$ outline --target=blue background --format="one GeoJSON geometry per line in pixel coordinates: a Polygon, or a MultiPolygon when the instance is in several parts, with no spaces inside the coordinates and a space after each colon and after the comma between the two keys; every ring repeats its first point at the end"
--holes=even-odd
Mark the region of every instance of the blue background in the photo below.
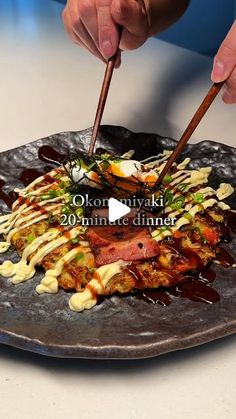
{"type": "Polygon", "coordinates": [[[178,22],[157,37],[162,39],[192,50],[208,55],[213,55],[216,51],[221,43],[233,22],[236,16],[236,0],[192,0],[186,12],[178,22]]]}

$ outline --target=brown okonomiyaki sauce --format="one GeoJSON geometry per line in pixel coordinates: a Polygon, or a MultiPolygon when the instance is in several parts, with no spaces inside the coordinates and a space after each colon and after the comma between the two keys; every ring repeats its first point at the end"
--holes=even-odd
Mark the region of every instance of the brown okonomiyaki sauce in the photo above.
{"type": "Polygon", "coordinates": [[[42,171],[32,168],[27,168],[23,169],[21,173],[20,172],[19,180],[25,185],[23,186],[27,186],[39,177],[44,176],[44,180],[48,181],[48,183],[51,183],[56,180],[50,176],[48,173],[54,168],[51,166],[44,166],[42,171]]]}
{"type": "Polygon", "coordinates": [[[25,170],[24,168],[20,174],[19,179],[23,184],[24,186],[28,186],[28,185],[39,177],[43,176],[45,174],[38,170],[31,168],[26,168],[25,170]]]}
{"type": "MultiPolygon", "coordinates": [[[[44,176],[44,180],[48,183],[52,183],[56,180],[46,173],[50,171],[54,168],[48,165],[42,168],[42,171],[32,168],[24,168],[19,175],[18,179],[25,187],[27,186],[39,177],[44,176]]],[[[52,148],[50,146],[42,146],[38,152],[42,161],[50,162],[51,164],[55,164],[60,165],[63,160],[67,157],[58,153],[52,148]],[[51,158],[54,156],[54,159],[51,158]],[[42,148],[42,152],[40,151],[42,148]],[[61,160],[59,163],[59,159],[61,160]],[[46,151],[45,148],[46,147],[46,151]]],[[[13,202],[17,199],[18,195],[13,190],[7,193],[2,189],[6,184],[4,180],[0,179],[0,200],[3,200],[7,206],[11,209],[13,202]]]]}
{"type": "Polygon", "coordinates": [[[68,155],[61,154],[52,147],[48,145],[43,145],[45,146],[41,146],[38,151],[38,158],[42,161],[48,163],[59,165],[61,165],[68,157],[68,155]]]}
{"type": "Polygon", "coordinates": [[[188,299],[192,301],[199,302],[203,302],[209,304],[214,304],[220,300],[220,296],[216,290],[212,286],[208,285],[215,280],[216,275],[214,271],[209,268],[199,272],[198,275],[186,276],[186,281],[174,286],[167,288],[161,287],[157,289],[149,289],[139,290],[137,294],[139,298],[151,303],[155,304],[159,304],[163,306],[171,305],[172,301],[171,296],[179,297],[188,299]]]}
{"type": "Polygon", "coordinates": [[[221,265],[226,268],[232,267],[234,265],[235,261],[233,257],[229,254],[227,250],[221,247],[219,247],[218,250],[215,260],[221,265]]]}
{"type": "MultiPolygon", "coordinates": [[[[133,273],[136,282],[137,288],[140,288],[137,293],[138,297],[148,302],[165,306],[169,305],[172,301],[171,296],[186,298],[193,301],[197,301],[212,304],[218,302],[220,297],[217,291],[210,285],[216,278],[216,274],[211,268],[205,268],[198,262],[198,274],[194,274],[191,276],[186,276],[186,281],[168,288],[161,287],[157,289],[142,289],[142,279],[138,273],[137,275],[137,268],[133,267],[129,268],[129,272],[133,273]]],[[[228,244],[231,240],[230,232],[236,233],[236,213],[230,210],[226,210],[227,226],[221,226],[222,241],[228,244]]],[[[231,268],[235,262],[234,258],[230,255],[226,249],[219,247],[217,255],[215,259],[223,268],[231,268]]],[[[178,240],[174,239],[172,249],[187,258],[191,257],[191,252],[183,251],[178,244],[178,240]]],[[[175,277],[174,280],[179,279],[175,277]]]]}
{"type": "MultiPolygon", "coordinates": [[[[38,157],[41,161],[55,165],[61,165],[65,160],[68,156],[60,153],[50,146],[46,145],[40,147],[38,151],[38,157]]],[[[27,186],[36,179],[41,176],[47,176],[46,173],[53,169],[51,166],[45,166],[42,171],[32,168],[24,168],[20,174],[18,178],[23,184],[25,186],[27,186]]],[[[0,179],[0,200],[3,200],[8,207],[11,208],[13,203],[17,198],[17,194],[13,191],[7,193],[2,189],[6,184],[4,180],[0,179]]]]}
{"type": "Polygon", "coordinates": [[[227,222],[229,229],[234,233],[236,233],[236,212],[229,210],[226,211],[227,222]]]}
{"type": "Polygon", "coordinates": [[[4,180],[0,179],[0,200],[4,201],[4,202],[10,209],[12,206],[13,202],[17,199],[17,195],[14,191],[6,192],[3,189],[6,184],[6,182],[4,180]]]}
{"type": "MultiPolygon", "coordinates": [[[[55,182],[54,181],[54,180],[51,176],[46,173],[44,173],[53,169],[52,168],[46,167],[44,168],[45,172],[41,172],[38,170],[31,168],[27,168],[23,169],[18,178],[18,179],[25,187],[27,186],[36,179],[41,176],[44,176],[44,180],[45,180],[49,183],[55,182]]],[[[18,194],[12,190],[12,191],[6,193],[3,189],[6,184],[6,182],[1,179],[0,180],[0,200],[4,201],[7,206],[11,209],[14,202],[18,197],[18,194]]]]}
{"type": "MultiPolygon", "coordinates": [[[[171,239],[172,244],[171,245],[172,252],[176,252],[184,257],[189,261],[195,262],[198,273],[196,275],[195,273],[186,275],[185,280],[179,284],[171,286],[168,288],[161,287],[157,289],[142,289],[143,281],[142,276],[133,263],[127,270],[132,273],[135,280],[135,286],[138,290],[137,293],[138,297],[148,302],[165,306],[169,305],[172,301],[171,296],[186,298],[192,301],[210,304],[216,303],[220,300],[220,296],[216,290],[210,285],[216,279],[216,273],[210,268],[203,267],[200,260],[197,255],[190,251],[179,247],[178,239],[171,239]]],[[[228,268],[232,266],[235,262],[233,257],[224,249],[220,247],[216,259],[221,266],[228,268]]],[[[171,270],[170,275],[170,285],[180,279],[179,274],[171,270]]],[[[156,267],[157,269],[165,271],[164,269],[156,267]]]]}

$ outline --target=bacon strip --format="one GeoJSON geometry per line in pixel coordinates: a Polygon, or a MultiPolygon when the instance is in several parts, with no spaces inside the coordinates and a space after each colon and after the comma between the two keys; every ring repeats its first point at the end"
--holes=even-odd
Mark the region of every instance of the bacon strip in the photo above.
{"type": "Polygon", "coordinates": [[[134,261],[144,259],[148,259],[160,255],[160,249],[158,244],[150,235],[148,229],[131,226],[108,226],[106,227],[91,227],[87,230],[86,235],[92,249],[94,253],[96,266],[100,266],[114,262],[120,259],[127,261],[134,261]]]}

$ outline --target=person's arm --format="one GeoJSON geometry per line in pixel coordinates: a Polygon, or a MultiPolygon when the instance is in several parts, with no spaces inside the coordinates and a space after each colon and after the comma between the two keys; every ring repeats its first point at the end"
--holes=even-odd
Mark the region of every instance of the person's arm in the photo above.
{"type": "Polygon", "coordinates": [[[225,103],[230,104],[236,103],[236,21],[235,21],[225,39],[221,45],[215,57],[214,62],[212,73],[211,77],[214,82],[220,82],[228,79],[225,85],[224,91],[222,97],[225,103]]]}
{"type": "Polygon", "coordinates": [[[92,53],[103,60],[108,58],[114,54],[118,45],[118,24],[124,28],[120,45],[121,50],[131,50],[139,47],[151,36],[165,29],[173,23],[182,15],[189,4],[190,0],[67,0],[67,4],[62,15],[65,27],[70,37],[74,42],[87,49],[92,53]]]}

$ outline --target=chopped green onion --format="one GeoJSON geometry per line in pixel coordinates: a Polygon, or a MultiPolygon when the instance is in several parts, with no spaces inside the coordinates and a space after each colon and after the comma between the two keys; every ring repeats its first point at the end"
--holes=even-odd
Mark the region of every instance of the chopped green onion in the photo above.
{"type": "Polygon", "coordinates": [[[27,236],[27,241],[29,244],[33,242],[35,240],[35,236],[34,235],[31,235],[27,236]]]}
{"type": "Polygon", "coordinates": [[[78,208],[77,208],[75,212],[77,214],[75,215],[82,216],[83,214],[83,209],[84,208],[80,207],[78,208]]]}
{"type": "Polygon", "coordinates": [[[74,194],[70,194],[72,195],[69,195],[67,202],[70,203],[74,202],[73,201],[73,199],[75,195],[74,194]]]}
{"type": "Polygon", "coordinates": [[[88,172],[92,170],[97,164],[97,162],[94,162],[90,164],[87,168],[87,170],[88,172]]]}
{"type": "Polygon", "coordinates": [[[58,191],[58,196],[64,195],[66,193],[65,189],[62,189],[58,191]]]}
{"type": "Polygon", "coordinates": [[[58,195],[58,191],[54,189],[51,189],[49,192],[50,197],[53,198],[57,197],[58,195]]]}
{"type": "Polygon", "coordinates": [[[78,262],[80,260],[84,257],[84,253],[81,252],[79,253],[75,256],[75,258],[78,262]]]}
{"type": "Polygon", "coordinates": [[[76,161],[78,166],[82,168],[87,169],[85,162],[81,159],[79,159],[81,158],[77,159],[77,161],[76,161]]]}
{"type": "Polygon", "coordinates": [[[169,184],[168,183],[172,182],[173,179],[171,175],[169,175],[169,174],[165,176],[163,180],[164,185],[165,184],[169,184]]]}
{"type": "Polygon", "coordinates": [[[173,201],[173,194],[171,190],[169,189],[168,188],[165,192],[164,197],[164,202],[168,205],[170,205],[173,201]]]}
{"type": "Polygon", "coordinates": [[[204,202],[204,195],[201,193],[197,193],[193,195],[192,196],[194,203],[202,204],[200,203],[204,202]]]}
{"type": "Polygon", "coordinates": [[[162,230],[162,232],[170,229],[170,228],[166,226],[162,226],[160,229],[161,232],[162,230]]]}
{"type": "Polygon", "coordinates": [[[54,198],[58,196],[58,192],[54,189],[51,190],[47,192],[48,193],[43,194],[40,196],[41,200],[46,200],[54,198]]]}
{"type": "Polygon", "coordinates": [[[108,153],[104,153],[99,156],[98,157],[102,159],[103,161],[103,159],[107,159],[111,157],[112,156],[108,153]]]}
{"type": "Polygon", "coordinates": [[[70,241],[74,244],[76,244],[80,241],[79,240],[78,238],[74,238],[70,241]]]}
{"type": "Polygon", "coordinates": [[[40,196],[41,200],[47,200],[51,198],[49,194],[43,194],[40,196]]]}
{"type": "Polygon", "coordinates": [[[71,212],[71,211],[70,207],[65,205],[65,206],[62,207],[61,212],[61,213],[66,214],[70,214],[71,212]]]}
{"type": "Polygon", "coordinates": [[[184,214],[183,217],[189,220],[190,222],[192,220],[193,216],[189,213],[188,212],[184,214]]]}
{"type": "Polygon", "coordinates": [[[181,209],[184,205],[185,204],[185,200],[183,196],[180,196],[176,198],[170,205],[171,208],[177,210],[181,209]]]}
{"type": "Polygon", "coordinates": [[[123,161],[123,159],[119,158],[110,159],[113,161],[111,162],[118,163],[119,163],[123,161]]]}

